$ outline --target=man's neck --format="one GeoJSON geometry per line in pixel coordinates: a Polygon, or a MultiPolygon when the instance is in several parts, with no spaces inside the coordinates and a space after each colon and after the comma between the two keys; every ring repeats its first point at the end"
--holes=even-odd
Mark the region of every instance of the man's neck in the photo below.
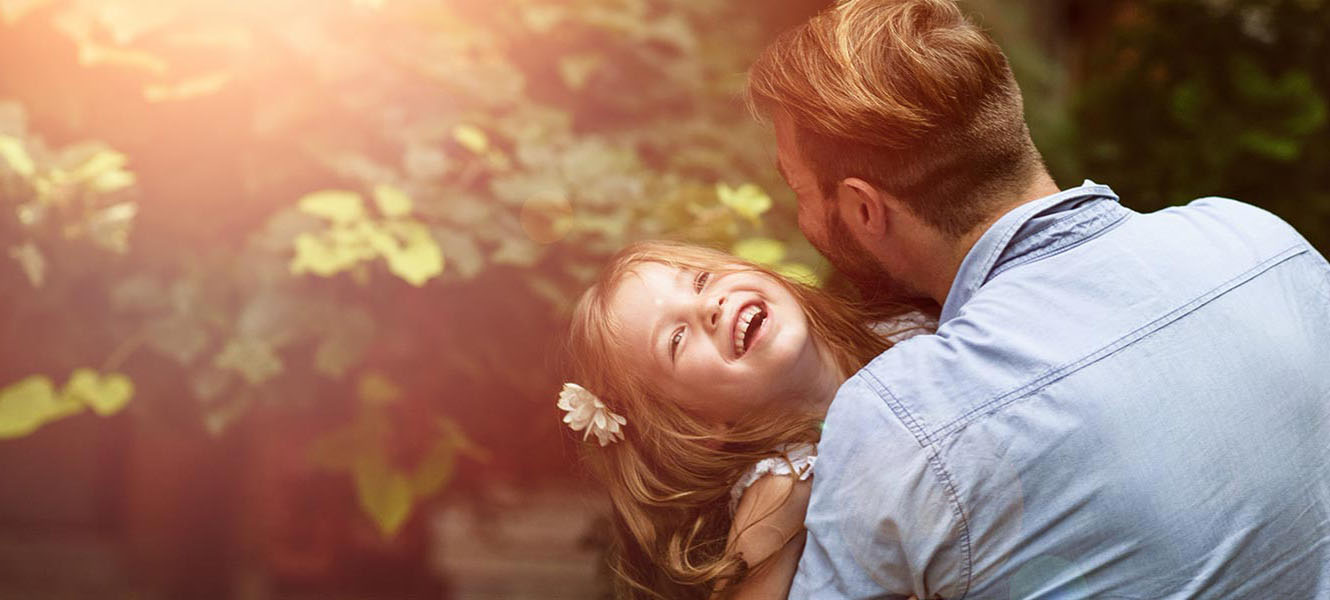
{"type": "Polygon", "coordinates": [[[1062,191],[1046,171],[1040,170],[1037,176],[1023,192],[1013,195],[1011,200],[1000,203],[998,209],[987,219],[959,238],[942,243],[944,251],[937,255],[945,257],[944,261],[935,272],[937,276],[930,281],[924,291],[937,302],[938,306],[944,306],[955,279],[964,260],[976,243],[998,220],[1017,207],[1062,191]]]}

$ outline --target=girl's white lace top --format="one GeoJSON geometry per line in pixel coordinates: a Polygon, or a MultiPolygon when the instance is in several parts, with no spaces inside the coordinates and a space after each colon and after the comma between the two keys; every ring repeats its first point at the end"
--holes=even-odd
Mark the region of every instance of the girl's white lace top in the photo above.
{"type": "Polygon", "coordinates": [[[740,499],[745,491],[760,478],[766,475],[796,475],[800,481],[810,478],[816,458],[816,447],[811,444],[788,445],[784,450],[786,457],[773,457],[764,459],[751,466],[732,488],[730,505],[731,513],[736,510],[740,499]]]}
{"type": "Polygon", "coordinates": [[[875,324],[871,327],[877,334],[884,337],[893,344],[900,343],[914,336],[931,333],[937,329],[937,322],[929,316],[919,311],[914,311],[875,324]]]}

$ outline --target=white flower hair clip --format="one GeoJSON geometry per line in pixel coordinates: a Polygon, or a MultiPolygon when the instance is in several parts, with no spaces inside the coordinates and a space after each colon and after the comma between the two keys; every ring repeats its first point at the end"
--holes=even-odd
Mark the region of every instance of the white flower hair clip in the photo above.
{"type": "Polygon", "coordinates": [[[622,440],[624,436],[621,427],[627,423],[624,417],[614,413],[597,397],[593,393],[574,383],[565,383],[559,395],[557,407],[567,412],[563,419],[574,431],[585,431],[583,441],[592,433],[597,437],[599,445],[603,447],[610,443],[622,440]]]}

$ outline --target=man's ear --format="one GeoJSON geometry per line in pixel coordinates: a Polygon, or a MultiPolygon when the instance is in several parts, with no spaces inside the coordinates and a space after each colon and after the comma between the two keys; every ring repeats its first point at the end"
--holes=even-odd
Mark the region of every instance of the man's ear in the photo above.
{"type": "Polygon", "coordinates": [[[891,198],[864,180],[857,178],[843,179],[837,189],[836,203],[842,219],[852,232],[864,242],[875,239],[881,239],[886,233],[891,217],[891,198]]]}

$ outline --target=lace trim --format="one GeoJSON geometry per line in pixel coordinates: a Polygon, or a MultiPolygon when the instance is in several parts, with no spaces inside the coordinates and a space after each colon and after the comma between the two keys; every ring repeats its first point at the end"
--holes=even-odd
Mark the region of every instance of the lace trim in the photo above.
{"type": "Polygon", "coordinates": [[[760,478],[766,475],[796,475],[800,481],[806,480],[812,476],[814,463],[816,462],[815,446],[808,444],[793,446],[788,446],[784,449],[785,457],[774,457],[763,459],[755,464],[741,476],[731,489],[730,509],[732,513],[736,510],[740,499],[745,491],[760,478]]]}
{"type": "Polygon", "coordinates": [[[937,322],[918,310],[871,325],[873,330],[878,335],[886,338],[891,343],[896,344],[918,335],[931,334],[937,329],[937,322]]]}

